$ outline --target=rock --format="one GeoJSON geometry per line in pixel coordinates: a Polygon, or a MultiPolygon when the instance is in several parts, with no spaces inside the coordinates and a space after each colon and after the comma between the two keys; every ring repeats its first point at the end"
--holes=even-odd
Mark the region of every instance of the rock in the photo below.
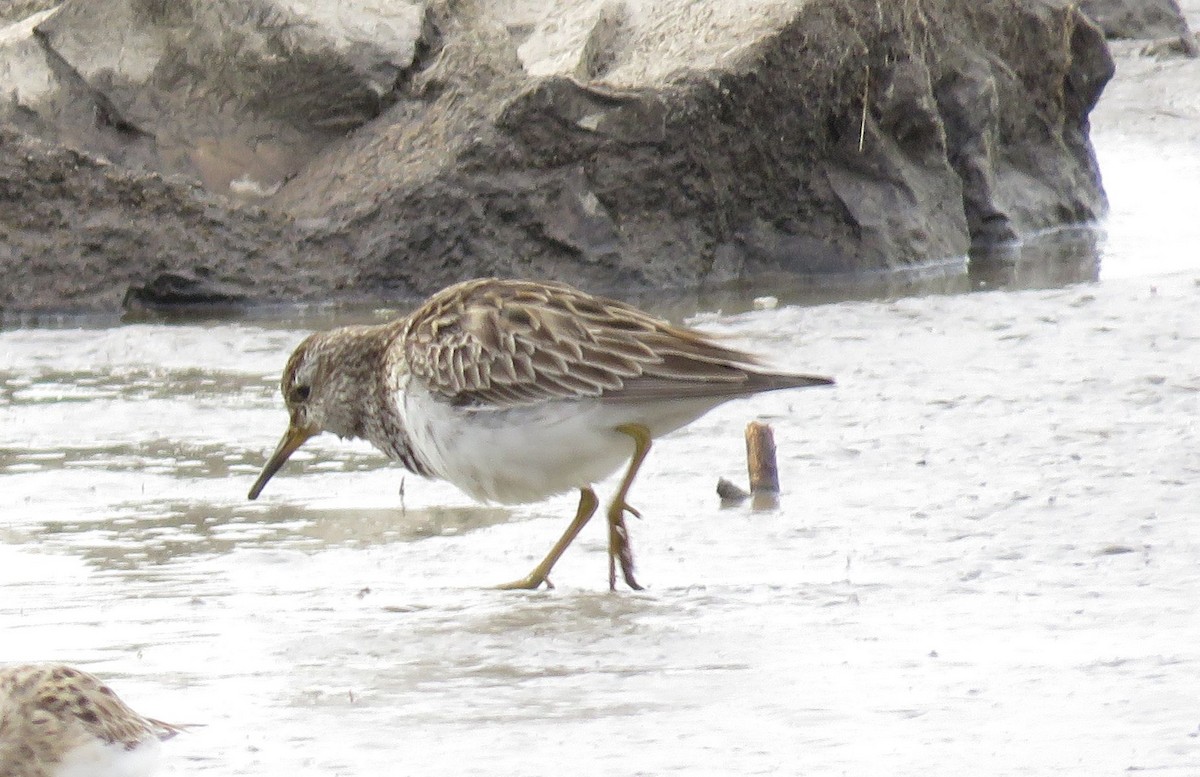
{"type": "Polygon", "coordinates": [[[218,312],[228,315],[240,315],[246,311],[246,295],[237,288],[208,277],[161,272],[148,283],[130,286],[123,300],[123,307],[130,318],[178,317],[182,315],[194,314],[211,316],[218,312]]]}
{"type": "Polygon", "coordinates": [[[415,297],[462,278],[486,274],[562,278],[601,292],[697,287],[783,275],[805,277],[891,272],[962,258],[970,246],[1008,242],[1048,227],[1092,221],[1105,211],[1105,199],[1087,135],[1087,116],[1113,70],[1102,35],[1075,7],[1039,0],[968,4],[940,0],[880,5],[869,0],[608,0],[328,4],[186,0],[166,6],[130,0],[71,0],[0,34],[0,61],[30,76],[3,113],[10,127],[77,149],[78,165],[64,165],[62,153],[4,132],[0,142],[0,185],[50,198],[49,204],[22,197],[0,217],[7,238],[0,267],[0,307],[140,305],[161,275],[220,280],[221,293],[247,300],[415,297]],[[20,161],[24,154],[61,176],[50,192],[20,161]],[[115,230],[97,237],[76,225],[91,218],[115,230]],[[129,201],[137,190],[153,211],[129,201]]]}
{"type": "Polygon", "coordinates": [[[61,0],[6,0],[0,4],[0,26],[25,20],[34,15],[53,8],[60,4],[61,0]]]}
{"type": "Polygon", "coordinates": [[[728,479],[721,477],[718,481],[716,488],[716,492],[720,500],[721,507],[724,508],[736,506],[744,502],[750,497],[750,493],[728,479]]]}
{"type": "Polygon", "coordinates": [[[1152,41],[1142,49],[1142,53],[1156,58],[1181,54],[1191,58],[1200,58],[1200,32],[1196,32],[1152,41]]]}
{"type": "Polygon", "coordinates": [[[1098,24],[1107,37],[1141,39],[1173,37],[1187,34],[1187,23],[1177,0],[1080,0],[1080,9],[1098,24]]]}
{"type": "Polygon", "coordinates": [[[12,107],[58,129],[58,137],[73,146],[126,165],[168,174],[184,174],[203,182],[211,192],[269,194],[329,142],[378,116],[401,73],[412,64],[423,21],[423,7],[400,1],[380,5],[362,0],[333,4],[312,0],[285,3],[233,0],[177,0],[167,4],[122,0],[67,0],[61,5],[16,26],[29,28],[43,56],[23,58],[39,70],[50,72],[37,91],[19,90],[12,107]],[[127,141],[118,152],[113,132],[127,141]]]}
{"type": "Polygon", "coordinates": [[[55,310],[121,311],[129,287],[145,287],[164,274],[211,279],[227,291],[258,300],[299,298],[311,294],[315,284],[334,290],[345,283],[339,264],[296,250],[302,236],[286,219],[259,210],[226,207],[195,186],[151,174],[132,172],[79,152],[0,128],[0,229],[0,313],[55,310]]]}
{"type": "Polygon", "coordinates": [[[1014,11],[1002,12],[990,4],[979,9],[977,20],[985,51],[1001,57],[1008,67],[985,66],[979,60],[950,67],[935,89],[946,125],[951,159],[964,185],[964,201],[974,243],[985,247],[1005,239],[1068,224],[1086,223],[1098,217],[1108,209],[1099,171],[1088,137],[1088,117],[1114,71],[1113,61],[1097,27],[1072,10],[1032,3],[1014,11]],[[1020,53],[1031,43],[1044,54],[1035,58],[1020,53]],[[1064,46],[1054,47],[1043,35],[1061,34],[1064,46]]]}

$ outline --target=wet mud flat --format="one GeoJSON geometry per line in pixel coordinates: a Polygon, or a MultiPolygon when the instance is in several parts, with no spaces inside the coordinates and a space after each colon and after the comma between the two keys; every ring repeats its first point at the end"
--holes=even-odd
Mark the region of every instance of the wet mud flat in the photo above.
{"type": "Polygon", "coordinates": [[[407,476],[366,447],[319,437],[255,504],[244,495],[285,421],[276,386],[279,368],[309,323],[174,325],[0,331],[0,661],[63,660],[103,675],[133,707],[162,719],[206,725],[168,743],[169,775],[581,774],[1108,774],[1140,769],[1180,777],[1200,772],[1200,614],[1200,537],[1192,526],[1200,508],[1200,270],[1052,289],[840,303],[694,318],[786,366],[836,375],[837,388],[787,393],[730,404],[656,445],[630,498],[646,517],[630,524],[645,593],[608,593],[602,525],[589,526],[555,571],[555,591],[526,594],[489,590],[533,566],[570,518],[573,496],[510,510],[476,505],[450,487],[407,476]],[[774,425],[785,494],[779,511],[720,510],[714,488],[718,475],[742,479],[742,428],[753,417],[774,425]]]}

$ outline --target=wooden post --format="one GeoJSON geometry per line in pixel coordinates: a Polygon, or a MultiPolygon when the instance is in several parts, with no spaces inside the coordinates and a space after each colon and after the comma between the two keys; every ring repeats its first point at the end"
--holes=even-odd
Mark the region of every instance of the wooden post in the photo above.
{"type": "Polygon", "coordinates": [[[780,490],[773,432],[769,425],[754,421],[748,424],[745,431],[750,488],[752,498],[751,507],[755,510],[772,510],[778,508],[780,490]]]}

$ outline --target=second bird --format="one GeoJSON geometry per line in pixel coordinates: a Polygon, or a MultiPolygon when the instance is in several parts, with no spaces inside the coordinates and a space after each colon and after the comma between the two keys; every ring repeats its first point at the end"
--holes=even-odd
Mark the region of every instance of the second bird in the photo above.
{"type": "Polygon", "coordinates": [[[294,451],[315,434],[331,432],[342,438],[363,438],[416,474],[446,480],[481,502],[528,503],[577,488],[581,496],[574,519],[543,561],[525,577],[501,587],[533,589],[549,583],[551,569],[600,504],[592,487],[628,461],[625,475],[607,510],[610,588],[615,588],[617,564],[630,588],[638,589],[624,513],[638,514],[626,501],[632,482],[654,439],[683,427],[725,401],[767,391],[833,384],[829,377],[768,371],[756,356],[721,344],[714,336],[666,322],[625,304],[557,283],[482,279],[457,284],[438,292],[410,315],[382,325],[346,327],[311,335],[298,346],[285,367],[280,387],[291,419],[288,428],[248,495],[253,500],[294,451]]]}

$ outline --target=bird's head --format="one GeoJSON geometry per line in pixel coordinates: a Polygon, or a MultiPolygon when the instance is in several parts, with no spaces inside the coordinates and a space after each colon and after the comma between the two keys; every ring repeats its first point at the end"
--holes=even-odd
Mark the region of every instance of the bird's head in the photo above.
{"type": "Polygon", "coordinates": [[[377,352],[369,346],[369,333],[366,327],[355,327],[314,334],[305,339],[292,354],[283,372],[280,388],[289,414],[289,426],[248,494],[250,499],[256,499],[266,484],[296,450],[312,437],[323,432],[331,432],[342,438],[363,437],[364,399],[372,394],[372,372],[378,363],[377,352]]]}

